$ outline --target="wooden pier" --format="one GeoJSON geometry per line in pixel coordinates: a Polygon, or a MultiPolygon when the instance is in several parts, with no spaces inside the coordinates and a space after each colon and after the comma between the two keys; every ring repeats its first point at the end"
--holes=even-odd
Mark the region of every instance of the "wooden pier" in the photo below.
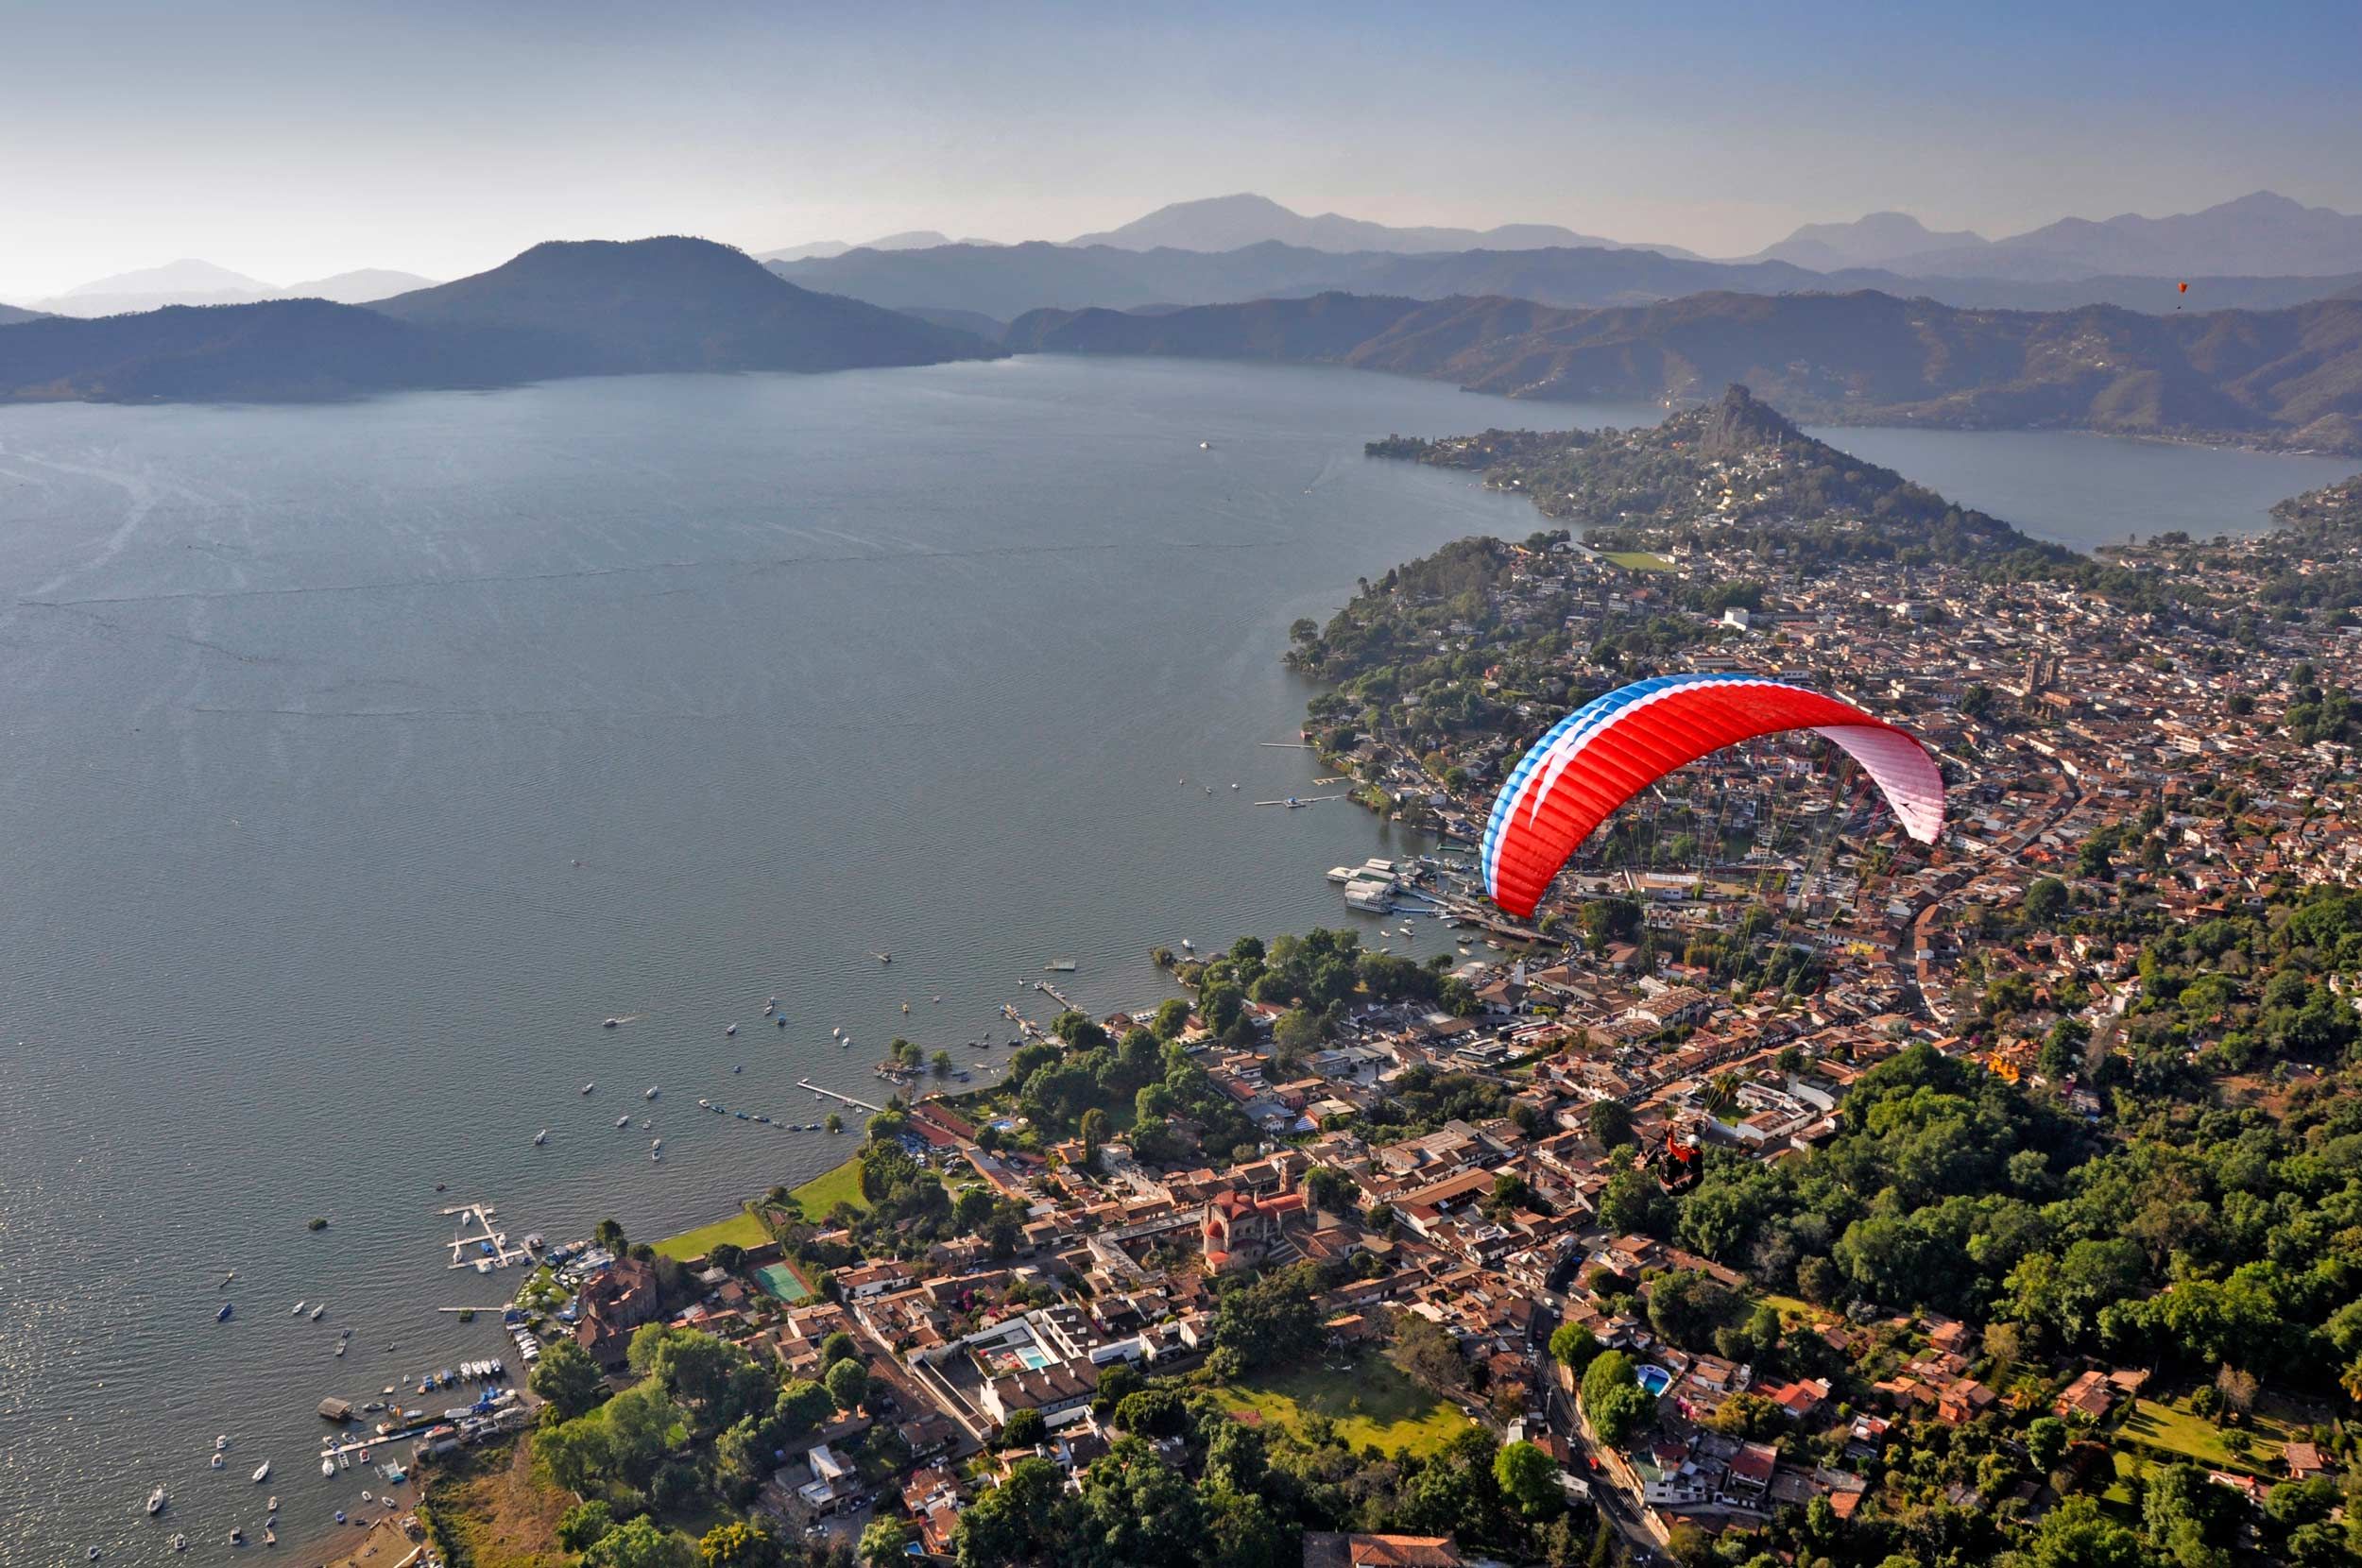
{"type": "Polygon", "coordinates": [[[1081,1011],[1074,1002],[1070,999],[1054,984],[1046,980],[1035,982],[1035,988],[1057,1001],[1066,1011],[1072,1012],[1081,1011]]]}
{"type": "Polygon", "coordinates": [[[797,1086],[822,1096],[841,1102],[846,1105],[874,1114],[881,1114],[884,1108],[813,1083],[807,1079],[798,1079],[797,1086]]]}

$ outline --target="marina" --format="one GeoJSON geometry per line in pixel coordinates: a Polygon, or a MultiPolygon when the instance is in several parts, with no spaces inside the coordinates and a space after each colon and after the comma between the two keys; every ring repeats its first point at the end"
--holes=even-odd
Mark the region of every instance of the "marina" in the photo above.
{"type": "Polygon", "coordinates": [[[483,1272],[491,1268],[504,1268],[530,1260],[532,1254],[523,1245],[510,1242],[505,1232],[494,1228],[495,1210],[491,1204],[480,1202],[447,1207],[440,1212],[446,1217],[461,1217],[450,1243],[450,1269],[474,1268],[483,1272]]]}

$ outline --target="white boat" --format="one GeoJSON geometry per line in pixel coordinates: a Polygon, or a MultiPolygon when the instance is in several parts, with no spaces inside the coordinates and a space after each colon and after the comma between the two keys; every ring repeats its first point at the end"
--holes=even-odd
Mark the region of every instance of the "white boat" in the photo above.
{"type": "Polygon", "coordinates": [[[534,1137],[533,1142],[537,1147],[546,1145],[550,1133],[546,1128],[539,1131],[534,1137]]]}
{"type": "Polygon", "coordinates": [[[146,1501],[145,1511],[150,1517],[162,1512],[167,1505],[168,1497],[165,1490],[161,1484],[153,1489],[146,1501]]]}
{"type": "Polygon", "coordinates": [[[660,1136],[652,1140],[651,1146],[652,1150],[660,1150],[663,1145],[663,1140],[660,1136]]]}
{"type": "Polygon", "coordinates": [[[216,1437],[214,1448],[217,1451],[226,1451],[231,1445],[231,1440],[227,1434],[221,1434],[216,1437]]]}
{"type": "Polygon", "coordinates": [[[652,1100],[658,1098],[660,1092],[659,1088],[652,1084],[643,1094],[643,1099],[652,1100]]]}
{"type": "Polygon", "coordinates": [[[226,1463],[225,1456],[219,1452],[215,1452],[210,1458],[210,1468],[216,1470],[224,1468],[226,1463]]]}
{"type": "Polygon", "coordinates": [[[309,1321],[317,1321],[325,1313],[325,1303],[315,1304],[308,1316],[309,1321]]]}
{"type": "Polygon", "coordinates": [[[1194,944],[1192,940],[1184,937],[1181,941],[1181,946],[1184,950],[1194,952],[1194,944]]]}
{"type": "Polygon", "coordinates": [[[266,1480],[270,1472],[270,1461],[265,1460],[252,1474],[251,1480],[258,1484],[266,1480]]]}
{"type": "Polygon", "coordinates": [[[1071,973],[1076,971],[1077,965],[1074,961],[1065,960],[1053,960],[1044,965],[1046,972],[1060,973],[1071,973]]]}
{"type": "Polygon", "coordinates": [[[300,1299],[294,1305],[291,1311],[291,1316],[301,1316],[305,1310],[307,1304],[300,1299]]]}
{"type": "Polygon", "coordinates": [[[336,1468],[335,1460],[332,1457],[324,1457],[321,1462],[320,1469],[323,1476],[332,1476],[335,1474],[336,1468]]]}
{"type": "Polygon", "coordinates": [[[185,1534],[176,1533],[169,1540],[170,1549],[176,1553],[185,1552],[187,1543],[185,1534]]]}
{"type": "Polygon", "coordinates": [[[595,1088],[595,1081],[586,1082],[581,1089],[580,1094],[587,1096],[592,1093],[595,1088]]]}
{"type": "Polygon", "coordinates": [[[727,1027],[725,1032],[727,1036],[734,1036],[738,1031],[738,1027],[734,1022],[727,1027]]]}
{"type": "Polygon", "coordinates": [[[619,1116],[615,1123],[616,1128],[620,1129],[626,1128],[630,1124],[631,1118],[628,1115],[619,1116]]]}

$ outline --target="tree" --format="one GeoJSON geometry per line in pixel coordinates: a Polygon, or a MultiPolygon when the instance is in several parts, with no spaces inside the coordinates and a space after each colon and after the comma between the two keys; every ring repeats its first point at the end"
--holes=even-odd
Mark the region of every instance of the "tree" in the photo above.
{"type": "Polygon", "coordinates": [[[873,1519],[862,1533],[857,1555],[865,1568],[890,1568],[904,1558],[909,1533],[899,1518],[881,1516],[873,1519]]]}
{"type": "Polygon", "coordinates": [[[2069,1433],[2064,1422],[2053,1416],[2042,1416],[2029,1423],[2026,1432],[2026,1443],[2029,1457],[2038,1469],[2046,1474],[2057,1465],[2067,1447],[2069,1433]]]}
{"type": "Polygon", "coordinates": [[[695,1568],[696,1552],[685,1537],[656,1523],[650,1516],[643,1514],[606,1532],[583,1556],[584,1568],[695,1568]]]}
{"type": "Polygon", "coordinates": [[[1189,1002],[1185,998],[1173,997],[1161,1002],[1153,1016],[1152,1031],[1158,1040],[1168,1041],[1176,1039],[1186,1031],[1191,1010],[1189,1002]]]}
{"type": "Polygon", "coordinates": [[[627,1252],[627,1240],[625,1233],[619,1222],[611,1218],[601,1220],[594,1229],[594,1239],[599,1247],[620,1257],[627,1252]]]}
{"type": "Polygon", "coordinates": [[[930,1068],[932,1075],[939,1082],[950,1078],[955,1069],[955,1062],[947,1049],[937,1049],[931,1058],[930,1068]]]}
{"type": "Polygon", "coordinates": [[[596,1407],[608,1394],[605,1377],[590,1355],[570,1337],[553,1337],[546,1344],[528,1380],[529,1389],[543,1400],[556,1421],[571,1422],[596,1407]]]}
{"type": "Polygon", "coordinates": [[[1095,1172],[1099,1169],[1101,1151],[1111,1126],[1109,1118],[1104,1111],[1095,1106],[1084,1112],[1080,1121],[1080,1134],[1083,1145],[1083,1163],[1086,1167],[1095,1172]]]}
{"type": "Polygon", "coordinates": [[[2214,1386],[2222,1393],[2224,1407],[2235,1415],[2244,1416],[2252,1409],[2258,1390],[2258,1381],[2253,1374],[2225,1363],[2219,1370],[2214,1386]]]}
{"type": "Polygon", "coordinates": [[[1557,1482],[1557,1466],[1548,1454],[1531,1442],[1520,1440],[1503,1446],[1494,1460],[1494,1475],[1502,1491],[1528,1519],[1539,1518],[1561,1504],[1562,1500],[1557,1482]]]}
{"type": "Polygon", "coordinates": [[[838,1409],[850,1413],[860,1406],[867,1395],[869,1383],[867,1372],[860,1359],[842,1360],[828,1368],[824,1374],[823,1383],[838,1409]]]}
{"type": "Polygon", "coordinates": [[[860,1354],[857,1343],[847,1330],[838,1329],[824,1338],[819,1350],[819,1357],[824,1375],[827,1369],[841,1361],[858,1358],[860,1354]]]}
{"type": "Polygon", "coordinates": [[[1551,1356],[1579,1378],[1602,1349],[1595,1334],[1584,1324],[1568,1321],[1560,1324],[1550,1337],[1549,1347],[1551,1356]]]}
{"type": "Polygon", "coordinates": [[[1593,1359],[1582,1381],[1582,1403],[1586,1417],[1600,1439],[1612,1446],[1620,1447],[1638,1431],[1653,1411],[1654,1402],[1637,1381],[1635,1363],[1622,1351],[1608,1350],[1593,1359]]]}
{"type": "Polygon", "coordinates": [[[1595,1101],[1586,1111],[1586,1122],[1591,1135],[1603,1149],[1612,1149],[1634,1141],[1632,1112],[1622,1101],[1611,1099],[1595,1101]]]}
{"type": "Polygon", "coordinates": [[[2114,1522],[2102,1510],[2097,1499],[2086,1494],[2068,1497],[2045,1518],[2025,1558],[2030,1568],[2141,1568],[2140,1542],[2132,1531],[2114,1522]]]}
{"type": "Polygon", "coordinates": [[[728,1272],[735,1272],[743,1266],[745,1258],[745,1250],[738,1244],[725,1241],[711,1246],[707,1255],[707,1262],[711,1267],[721,1269],[728,1272]]]}
{"type": "Polygon", "coordinates": [[[556,1532],[557,1543],[567,1551],[584,1552],[614,1526],[609,1504],[601,1499],[593,1499],[571,1507],[560,1519],[556,1532]]]}
{"type": "Polygon", "coordinates": [[[2032,925],[2050,926],[2067,910],[2070,895],[2064,883],[2057,878],[2044,877],[2036,879],[2028,886],[2023,899],[2022,910],[2026,919],[2032,925]]]}
{"type": "Polygon", "coordinates": [[[999,1444],[1003,1448],[1032,1448],[1043,1441],[1047,1432],[1046,1420],[1037,1408],[1025,1407],[1012,1411],[1003,1424],[999,1444]]]}
{"type": "Polygon", "coordinates": [[[764,1531],[745,1522],[732,1521],[712,1527],[699,1542],[698,1553],[706,1568],[774,1568],[779,1561],[779,1544],[764,1531]]]}
{"type": "Polygon", "coordinates": [[[1301,1190],[1317,1210],[1341,1216],[1351,1214],[1359,1193],[1355,1184],[1342,1172],[1331,1167],[1316,1166],[1307,1170],[1301,1184],[1301,1190]]]}
{"type": "Polygon", "coordinates": [[[825,1119],[824,1126],[830,1134],[841,1133],[845,1128],[841,1113],[830,1112],[825,1119]]]}
{"type": "Polygon", "coordinates": [[[1447,1392],[1465,1387],[1469,1378],[1468,1368],[1456,1341],[1448,1332],[1430,1320],[1414,1313],[1401,1313],[1388,1355],[1395,1366],[1413,1380],[1437,1392],[1447,1392]]]}
{"type": "Polygon", "coordinates": [[[960,1515],[956,1550],[959,1568],[1006,1568],[1010,1564],[1039,1559],[1063,1537],[1069,1514],[1062,1471],[1050,1460],[1029,1456],[1013,1463],[1001,1485],[984,1492],[960,1515]]]}

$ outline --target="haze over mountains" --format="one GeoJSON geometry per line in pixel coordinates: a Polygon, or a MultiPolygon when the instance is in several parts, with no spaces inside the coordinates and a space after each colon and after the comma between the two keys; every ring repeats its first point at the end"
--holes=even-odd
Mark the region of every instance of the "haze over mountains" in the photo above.
{"type": "Polygon", "coordinates": [[[86,317],[152,310],[164,306],[234,303],[290,298],[319,298],[349,304],[364,303],[430,284],[434,280],[389,269],[361,269],[284,286],[275,285],[197,259],[182,259],[165,264],[101,278],[35,303],[41,313],[86,317]]]}
{"type": "Polygon", "coordinates": [[[2098,222],[2073,216],[2015,236],[1992,241],[1969,231],[1933,233],[1904,213],[1875,213],[1849,224],[1808,224],[1757,256],[1825,270],[1850,266],[1883,266],[1913,276],[2055,281],[2114,272],[2156,276],[2327,275],[2362,271],[2362,217],[2302,205],[2274,193],[2259,192],[2198,212],[2157,218],[2126,213],[2098,222]]]}
{"type": "Polygon", "coordinates": [[[1669,256],[1689,257],[1695,253],[1667,244],[1636,247],[1548,224],[1512,224],[1482,230],[1434,227],[1394,227],[1329,213],[1308,217],[1260,195],[1241,194],[1170,204],[1112,230],[1081,235],[1066,243],[1073,247],[1104,246],[1128,251],[1165,248],[1222,252],[1271,242],[1319,251],[1414,253],[1469,249],[1512,250],[1562,247],[1652,249],[1669,256]]]}

